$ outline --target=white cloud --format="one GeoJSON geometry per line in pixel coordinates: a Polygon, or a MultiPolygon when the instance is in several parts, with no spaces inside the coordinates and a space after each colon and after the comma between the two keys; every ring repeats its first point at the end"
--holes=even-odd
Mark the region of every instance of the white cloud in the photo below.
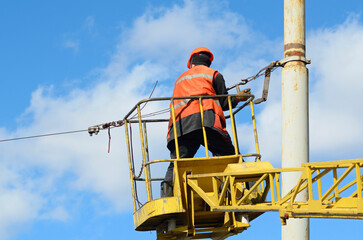
{"type": "Polygon", "coordinates": [[[63,42],[63,47],[69,49],[73,50],[76,54],[79,50],[79,41],[70,39],[68,39],[63,42]]]}
{"type": "Polygon", "coordinates": [[[65,221],[69,219],[69,214],[64,207],[60,206],[59,206],[46,213],[45,214],[40,216],[41,219],[48,219],[60,221],[65,221]]]}
{"type": "Polygon", "coordinates": [[[21,225],[26,223],[30,220],[37,216],[37,213],[40,209],[42,200],[35,194],[31,193],[28,191],[20,188],[14,189],[10,188],[4,189],[0,188],[0,202],[1,206],[0,223],[0,238],[5,239],[15,232],[21,225]]]}
{"type": "Polygon", "coordinates": [[[245,22],[242,16],[229,11],[215,11],[224,7],[223,2],[197,1],[186,0],[182,5],[175,5],[170,8],[155,8],[151,9],[135,21],[133,27],[122,33],[118,56],[122,55],[126,55],[128,60],[132,62],[133,59],[145,58],[166,65],[170,68],[176,68],[180,73],[180,68],[186,69],[186,62],[192,49],[201,46],[207,46],[218,55],[220,50],[233,49],[242,45],[246,42],[251,40],[253,32],[245,22]]]}
{"type": "Polygon", "coordinates": [[[94,31],[95,23],[95,17],[93,16],[87,16],[84,22],[83,27],[90,33],[92,33],[94,31]]]}
{"type": "Polygon", "coordinates": [[[351,16],[343,24],[330,28],[321,29],[312,33],[308,41],[310,49],[309,55],[312,59],[312,64],[311,69],[312,75],[312,79],[310,113],[311,124],[310,129],[312,154],[329,156],[334,159],[342,159],[362,157],[362,152],[360,149],[363,143],[363,128],[361,122],[363,115],[363,109],[360,105],[361,101],[361,92],[363,88],[363,80],[362,82],[363,70],[362,66],[363,58],[363,26],[359,22],[357,16],[351,16]]]}

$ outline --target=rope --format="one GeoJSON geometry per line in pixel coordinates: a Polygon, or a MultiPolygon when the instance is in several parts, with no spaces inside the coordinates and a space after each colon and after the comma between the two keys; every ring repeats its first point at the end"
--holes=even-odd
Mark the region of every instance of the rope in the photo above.
{"type": "Polygon", "coordinates": [[[108,143],[108,153],[110,153],[110,149],[111,139],[110,126],[108,129],[109,142],[108,143]]]}

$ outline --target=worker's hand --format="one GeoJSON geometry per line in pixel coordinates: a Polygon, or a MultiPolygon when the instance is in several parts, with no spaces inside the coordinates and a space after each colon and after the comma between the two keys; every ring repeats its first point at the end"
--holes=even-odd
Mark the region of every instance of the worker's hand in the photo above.
{"type": "MultiPolygon", "coordinates": [[[[251,93],[250,88],[246,89],[245,89],[237,93],[240,94],[249,94],[251,93]]],[[[240,96],[236,98],[240,101],[245,101],[250,97],[248,96],[240,96]]]]}

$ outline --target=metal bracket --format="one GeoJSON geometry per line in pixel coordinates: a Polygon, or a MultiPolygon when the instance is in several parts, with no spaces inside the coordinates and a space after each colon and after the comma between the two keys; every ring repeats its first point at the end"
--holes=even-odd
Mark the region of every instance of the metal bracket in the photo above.
{"type": "Polygon", "coordinates": [[[254,102],[255,104],[259,104],[266,101],[267,99],[269,86],[271,71],[272,70],[268,68],[265,73],[264,85],[263,90],[262,97],[258,99],[257,98],[254,102]]]}
{"type": "Polygon", "coordinates": [[[100,129],[100,127],[98,126],[92,126],[88,128],[88,132],[90,135],[91,137],[93,134],[97,135],[99,133],[100,129]]]}
{"type": "Polygon", "coordinates": [[[311,59],[299,56],[289,56],[291,57],[287,57],[279,61],[278,64],[283,67],[284,67],[285,64],[292,61],[300,61],[305,63],[306,64],[311,64],[311,59]]]}

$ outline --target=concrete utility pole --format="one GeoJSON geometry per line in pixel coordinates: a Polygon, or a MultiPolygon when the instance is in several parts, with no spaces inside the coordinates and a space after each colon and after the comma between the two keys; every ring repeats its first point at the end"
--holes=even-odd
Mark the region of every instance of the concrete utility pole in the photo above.
{"type": "MultiPolygon", "coordinates": [[[[305,57],[305,0],[284,0],[284,62],[286,62],[282,71],[282,168],[302,166],[300,164],[309,162],[309,135],[308,112],[308,70],[306,67],[307,61],[305,57]]],[[[281,232],[282,240],[309,240],[309,219],[287,219],[287,225],[283,226],[281,232]]],[[[284,196],[297,184],[301,173],[296,173],[288,173],[282,174],[282,190],[284,196]]],[[[307,191],[299,193],[296,200],[307,200],[307,191]]]]}

